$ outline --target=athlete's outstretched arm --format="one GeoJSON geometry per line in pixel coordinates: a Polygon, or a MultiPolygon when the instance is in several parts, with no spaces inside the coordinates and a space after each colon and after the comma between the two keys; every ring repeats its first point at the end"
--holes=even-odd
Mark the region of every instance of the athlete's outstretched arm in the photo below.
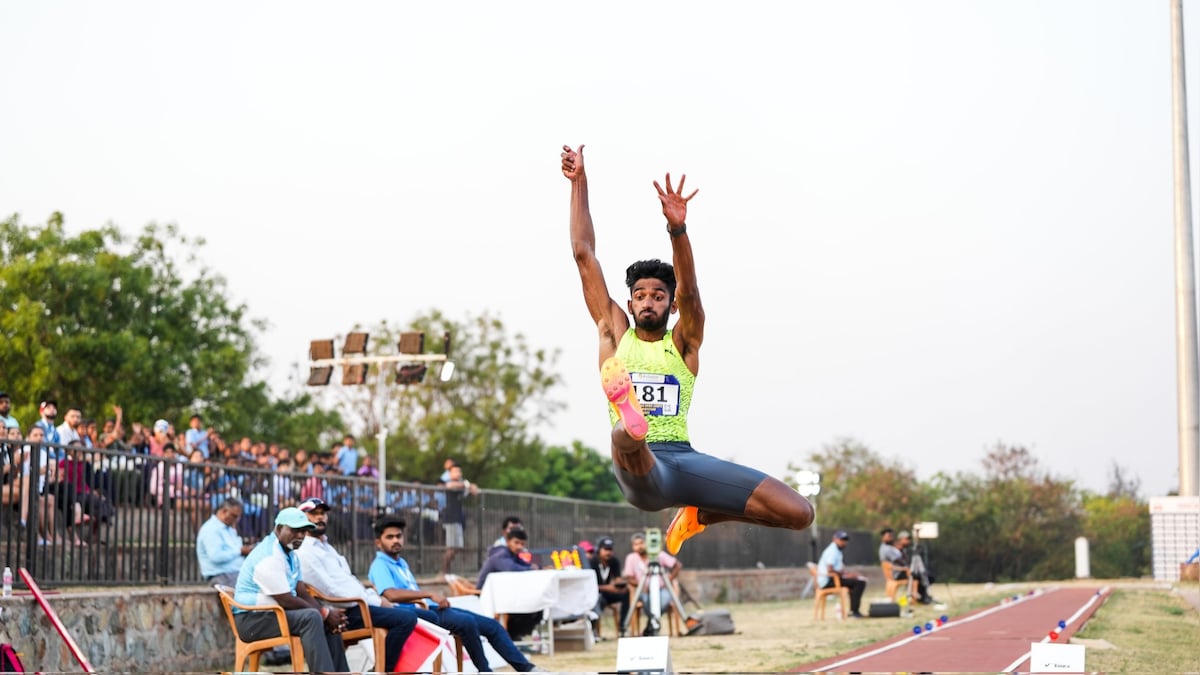
{"type": "Polygon", "coordinates": [[[703,340],[704,324],[704,313],[698,289],[694,260],[686,225],[687,205],[699,190],[694,190],[684,198],[683,191],[686,175],[681,176],[677,190],[673,188],[669,172],[665,178],[666,189],[654,182],[662,206],[673,251],[673,264],[677,282],[675,302],[679,313],[679,319],[673,331],[673,337],[678,350],[693,374],[698,372],[698,351],[703,340]]]}
{"type": "Polygon", "coordinates": [[[570,221],[570,232],[573,255],[580,273],[586,305],[598,329],[600,342],[599,362],[615,354],[617,343],[629,324],[624,309],[609,296],[603,273],[595,253],[595,235],[589,207],[587,182],[582,153],[584,145],[575,150],[564,144],[561,156],[563,173],[571,182],[570,221]]]}

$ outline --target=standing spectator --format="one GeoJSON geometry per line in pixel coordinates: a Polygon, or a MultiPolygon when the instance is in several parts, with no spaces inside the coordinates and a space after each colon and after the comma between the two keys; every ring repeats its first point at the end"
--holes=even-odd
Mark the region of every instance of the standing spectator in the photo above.
{"type": "Polygon", "coordinates": [[[346,434],[340,447],[336,448],[334,459],[340,473],[346,476],[354,476],[357,470],[358,450],[356,446],[356,438],[352,435],[346,434]]]}
{"type": "MultiPolygon", "coordinates": [[[[320,499],[312,498],[303,502],[299,507],[315,528],[305,539],[297,553],[301,563],[302,577],[308,586],[327,596],[357,598],[366,602],[369,615],[373,626],[387,630],[385,641],[385,664],[374,664],[374,672],[391,672],[396,667],[404,644],[415,628],[418,616],[412,606],[395,604],[383,598],[374,588],[368,589],[355,577],[345,557],[327,542],[327,513],[331,508],[320,499]]],[[[356,630],[366,626],[358,603],[349,603],[343,608],[346,613],[349,629],[356,630]]]]}
{"type": "Polygon", "coordinates": [[[478,494],[478,488],[463,477],[461,466],[455,465],[450,468],[449,480],[444,483],[446,504],[442,516],[442,520],[446,547],[441,572],[442,576],[449,573],[451,564],[458,551],[464,547],[465,543],[464,537],[465,511],[463,507],[463,500],[468,494],[472,496],[478,494]]]}
{"type": "Polygon", "coordinates": [[[606,607],[615,604],[620,606],[620,617],[618,623],[619,636],[625,637],[625,627],[631,604],[627,580],[621,575],[621,571],[616,562],[614,552],[614,540],[610,537],[600,537],[596,544],[596,553],[591,565],[597,576],[599,595],[594,611],[597,617],[593,621],[593,631],[598,635],[600,617],[606,607]]]}
{"type": "Polygon", "coordinates": [[[51,399],[43,400],[39,405],[39,410],[40,420],[34,424],[43,430],[44,434],[44,439],[42,442],[55,445],[61,444],[59,433],[55,423],[55,419],[57,415],[57,402],[51,399]]]}
{"type": "Polygon", "coordinates": [[[198,449],[202,454],[204,459],[208,460],[210,456],[209,434],[209,430],[203,429],[203,422],[202,417],[198,414],[193,414],[189,420],[189,428],[185,433],[185,438],[186,448],[189,455],[198,449]]]}
{"type": "Polygon", "coordinates": [[[277,505],[283,507],[296,505],[296,498],[299,491],[296,482],[292,475],[295,469],[290,460],[284,460],[279,463],[276,471],[272,477],[274,497],[277,505]]]}
{"type": "Polygon", "coordinates": [[[843,551],[849,539],[849,534],[843,530],[838,530],[834,534],[831,542],[822,553],[818,562],[818,583],[821,588],[829,588],[834,586],[834,576],[840,577],[842,586],[850,589],[850,618],[864,618],[860,611],[862,596],[865,590],[867,580],[853,572],[846,571],[844,562],[843,551]]]}
{"type": "Polygon", "coordinates": [[[324,465],[319,462],[313,462],[311,468],[311,475],[305,482],[301,489],[300,496],[301,501],[314,497],[324,499],[325,487],[325,482],[323,478],[324,470],[324,465]]]}
{"type": "Polygon", "coordinates": [[[13,464],[21,466],[22,483],[21,491],[23,496],[20,508],[20,518],[22,525],[27,525],[31,504],[34,504],[38,518],[39,544],[45,544],[53,541],[61,544],[61,540],[57,535],[55,526],[57,498],[51,487],[52,482],[46,478],[56,473],[56,461],[49,449],[42,445],[45,439],[45,429],[36,424],[29,432],[26,439],[30,444],[24,446],[22,450],[13,457],[13,464]],[[36,485],[31,481],[31,456],[33,452],[39,452],[38,473],[36,485]]]}
{"type": "MultiPolygon", "coordinates": [[[[314,528],[305,514],[293,507],[280,510],[276,517],[274,531],[251,551],[241,567],[235,589],[235,600],[246,605],[279,605],[284,609],[289,630],[301,639],[305,663],[310,672],[321,673],[349,671],[341,633],[348,623],[343,610],[323,607],[311,597],[301,577],[300,562],[294,551],[300,547],[306,534],[314,528]]],[[[234,609],[234,618],[238,634],[245,640],[250,641],[279,636],[280,632],[275,613],[268,611],[248,611],[234,609]]]]}
{"type": "Polygon", "coordinates": [[[6,429],[11,428],[21,428],[18,420],[10,415],[11,407],[11,400],[8,393],[0,391],[0,426],[6,429]]]}
{"type": "Polygon", "coordinates": [[[207,583],[234,586],[237,581],[237,577],[245,558],[253,548],[253,545],[244,543],[235,526],[242,515],[242,504],[240,500],[231,497],[224,499],[211,517],[199,529],[196,542],[196,551],[201,575],[207,583]]]}
{"type": "Polygon", "coordinates": [[[405,559],[401,555],[405,541],[406,521],[390,515],[374,524],[375,542],[378,551],[369,569],[369,579],[383,597],[394,603],[413,603],[418,617],[434,623],[459,636],[474,666],[481,672],[493,672],[482,646],[481,635],[487,638],[493,648],[518,672],[528,672],[536,669],[513,643],[502,625],[495,619],[451,606],[445,596],[433,592],[421,590],[405,559]]]}
{"type": "Polygon", "coordinates": [[[82,440],[77,430],[82,418],[81,410],[71,408],[66,412],[63,423],[57,427],[59,442],[63,445],[69,445],[74,442],[82,440]]]}
{"type": "Polygon", "coordinates": [[[84,419],[79,428],[79,432],[85,446],[90,449],[95,448],[98,440],[97,427],[97,423],[92,419],[84,419]]]}
{"type": "Polygon", "coordinates": [[[456,459],[448,457],[444,460],[443,467],[443,471],[439,478],[439,483],[447,483],[450,479],[450,471],[452,467],[457,465],[456,459]]]}
{"type": "MultiPolygon", "coordinates": [[[[623,574],[629,582],[636,586],[641,585],[649,572],[650,560],[644,533],[635,533],[631,538],[631,552],[625,559],[623,574]]],[[[659,589],[658,605],[660,613],[668,608],[671,596],[665,585],[673,583],[683,568],[683,564],[664,550],[660,550],[655,558],[661,571],[668,575],[659,589]]],[[[649,618],[643,634],[649,636],[656,635],[659,629],[659,618],[649,611],[651,605],[648,585],[642,587],[638,600],[646,607],[649,618]]]]}
{"type": "Polygon", "coordinates": [[[150,454],[157,457],[163,456],[167,445],[170,443],[175,450],[170,431],[170,424],[164,419],[159,419],[154,423],[151,436],[147,439],[149,444],[150,454]]]}

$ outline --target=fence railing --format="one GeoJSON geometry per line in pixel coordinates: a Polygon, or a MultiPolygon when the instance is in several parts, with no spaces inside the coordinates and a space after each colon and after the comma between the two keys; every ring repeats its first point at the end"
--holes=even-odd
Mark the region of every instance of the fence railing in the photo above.
{"type": "MultiPolygon", "coordinates": [[[[277,510],[317,495],[333,507],[329,515],[329,540],[346,556],[353,569],[364,575],[375,553],[372,524],[376,516],[377,480],[333,474],[284,473],[237,464],[187,463],[148,455],[70,446],[0,443],[0,559],[5,566],[27,568],[41,583],[58,586],[188,584],[201,582],[195,551],[196,532],[226,497],[237,497],[244,505],[237,528],[247,542],[269,535],[277,510]]],[[[504,517],[515,514],[524,522],[532,551],[543,554],[607,536],[615,538],[618,557],[629,551],[629,536],[650,527],[666,528],[671,512],[647,513],[626,505],[503,491],[485,490],[465,499],[464,547],[454,556],[450,571],[473,579],[500,533],[504,517]]],[[[688,543],[680,558],[689,569],[706,569],[798,566],[814,558],[813,531],[798,532],[722,523],[688,543]]],[[[418,576],[431,576],[440,572],[447,549],[444,531],[446,490],[433,486],[389,480],[386,485],[387,510],[407,520],[405,557],[418,576]]],[[[847,561],[873,560],[870,537],[858,537],[847,552],[847,561]]],[[[818,550],[829,542],[817,534],[818,550]]]]}

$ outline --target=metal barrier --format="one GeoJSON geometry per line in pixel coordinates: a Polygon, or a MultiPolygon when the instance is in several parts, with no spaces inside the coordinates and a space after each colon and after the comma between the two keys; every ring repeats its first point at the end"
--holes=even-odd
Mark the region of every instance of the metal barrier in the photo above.
{"type": "MultiPolygon", "coordinates": [[[[38,580],[53,586],[187,584],[201,582],[194,548],[196,532],[226,497],[235,496],[244,503],[238,531],[248,541],[269,535],[276,511],[315,494],[330,504],[329,539],[363,576],[375,554],[372,524],[376,516],[377,480],[331,474],[285,473],[245,466],[238,462],[198,464],[118,451],[20,443],[15,447],[0,443],[0,480],[5,488],[0,501],[0,558],[5,566],[27,568],[38,580]]],[[[465,501],[464,546],[454,558],[451,571],[471,579],[480,568],[509,514],[522,518],[533,551],[558,550],[611,535],[620,559],[629,552],[629,536],[650,527],[665,528],[672,512],[646,513],[623,503],[605,503],[505,491],[484,490],[465,501]]],[[[679,558],[691,569],[716,569],[802,566],[812,558],[812,534],[728,523],[714,527],[689,542],[679,558]]],[[[405,557],[418,577],[438,574],[446,551],[444,529],[445,490],[434,486],[394,481],[387,482],[388,511],[407,520],[405,557]]],[[[846,560],[852,564],[874,562],[870,534],[853,539],[846,560]]],[[[818,534],[818,553],[829,541],[818,534]]]]}

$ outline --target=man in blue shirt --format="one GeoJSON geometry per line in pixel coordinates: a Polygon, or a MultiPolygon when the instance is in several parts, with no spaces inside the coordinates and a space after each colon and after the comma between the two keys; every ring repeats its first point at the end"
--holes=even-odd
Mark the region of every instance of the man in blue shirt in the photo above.
{"type": "MultiPolygon", "coordinates": [[[[310,672],[345,672],[349,670],[341,634],[348,624],[343,610],[321,606],[309,593],[301,577],[300,561],[294,552],[303,542],[306,533],[314,528],[305,513],[294,507],[281,509],[275,520],[275,530],[249,553],[240,570],[233,598],[244,605],[278,605],[284,608],[289,630],[301,640],[305,663],[310,672]]],[[[274,611],[246,611],[235,608],[234,615],[237,631],[243,640],[250,641],[280,636],[281,632],[274,611]]]]}
{"type": "Polygon", "coordinates": [[[202,428],[203,423],[202,418],[199,414],[193,414],[189,421],[189,428],[185,434],[185,439],[188,455],[197,450],[201,451],[205,460],[209,459],[210,455],[209,443],[207,430],[202,428]]]}
{"type": "Polygon", "coordinates": [[[461,637],[463,645],[479,672],[491,672],[482,644],[480,636],[486,637],[494,649],[518,672],[538,671],[515,646],[502,625],[494,619],[468,611],[451,607],[445,596],[420,589],[407,563],[400,555],[404,547],[406,523],[403,519],[393,516],[380,519],[375,525],[377,554],[369,569],[369,579],[383,598],[395,603],[414,603],[419,617],[442,627],[461,637]]]}
{"type": "Polygon", "coordinates": [[[848,588],[850,593],[850,618],[864,618],[860,611],[862,596],[865,590],[866,579],[855,573],[846,571],[842,552],[849,540],[849,534],[843,530],[839,530],[834,533],[832,541],[821,554],[818,563],[818,584],[823,588],[833,587],[835,576],[840,578],[842,586],[848,588]]]}
{"type": "Polygon", "coordinates": [[[358,450],[355,446],[356,441],[353,435],[348,434],[344,436],[343,444],[336,449],[335,460],[339,471],[342,475],[351,476],[355,475],[357,469],[358,455],[358,450]]]}
{"type": "Polygon", "coordinates": [[[201,527],[197,535],[196,550],[201,575],[207,583],[234,586],[246,555],[252,551],[252,546],[244,544],[236,529],[236,525],[242,514],[242,502],[235,498],[226,498],[211,517],[201,527]]]}

